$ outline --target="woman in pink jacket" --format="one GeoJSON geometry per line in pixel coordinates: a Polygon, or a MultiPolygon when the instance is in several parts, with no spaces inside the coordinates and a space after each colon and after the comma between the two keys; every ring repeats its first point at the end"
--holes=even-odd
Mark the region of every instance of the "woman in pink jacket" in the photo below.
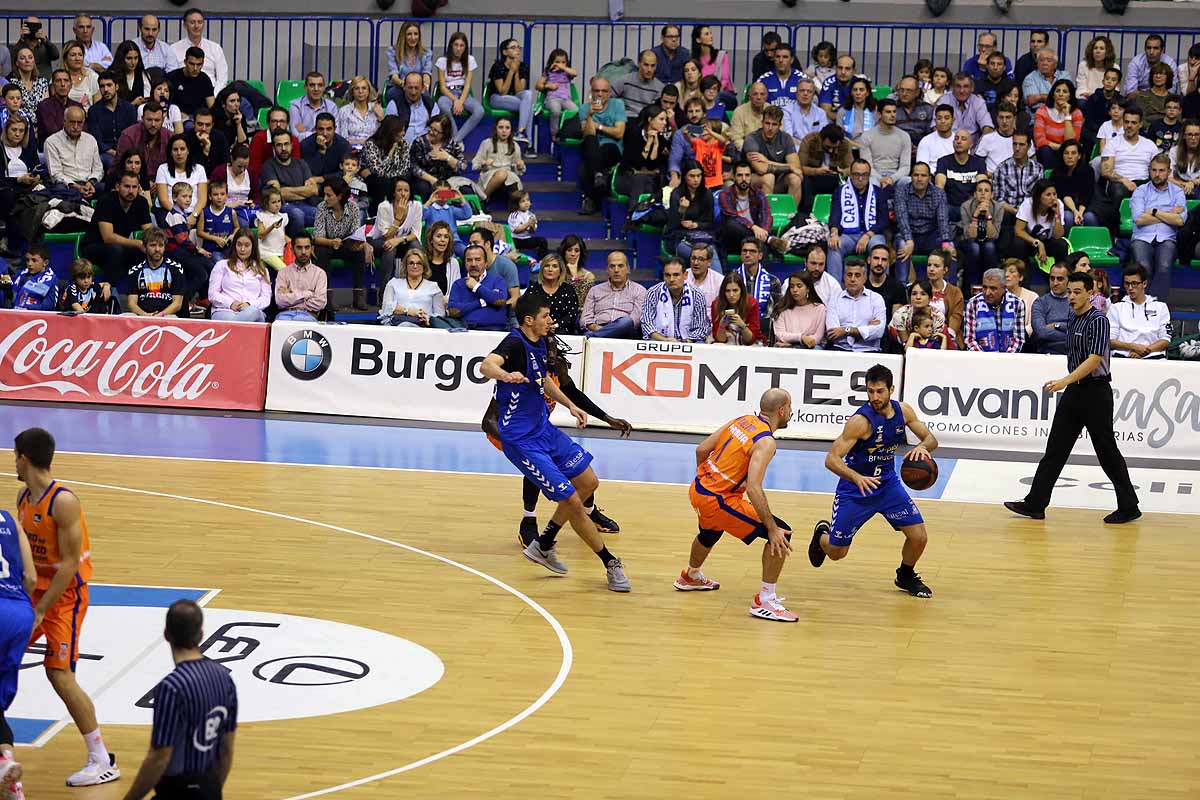
{"type": "Polygon", "coordinates": [[[246,228],[238,228],[227,252],[227,258],[217,262],[209,277],[208,297],[211,303],[212,319],[249,322],[266,322],[265,310],[271,301],[271,287],[268,272],[259,255],[258,244],[254,235],[246,228]]]}

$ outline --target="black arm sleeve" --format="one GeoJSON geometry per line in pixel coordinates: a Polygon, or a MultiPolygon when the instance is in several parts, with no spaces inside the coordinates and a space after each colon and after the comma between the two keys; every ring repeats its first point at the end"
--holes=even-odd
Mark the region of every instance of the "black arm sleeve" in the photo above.
{"type": "Polygon", "coordinates": [[[588,414],[601,420],[607,421],[609,416],[602,410],[575,385],[573,381],[568,380],[561,383],[560,388],[562,391],[575,405],[588,414]]]}

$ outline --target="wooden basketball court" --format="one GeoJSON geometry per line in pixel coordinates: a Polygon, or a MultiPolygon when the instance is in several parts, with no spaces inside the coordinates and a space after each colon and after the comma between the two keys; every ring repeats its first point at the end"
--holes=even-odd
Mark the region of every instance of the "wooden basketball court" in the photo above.
{"type": "MultiPolygon", "coordinates": [[[[932,540],[919,569],[936,594],[927,602],[903,595],[891,585],[901,539],[877,519],[862,530],[849,559],[813,570],[803,553],[812,524],[829,513],[830,495],[772,492],[774,511],[797,529],[797,550],[779,584],[800,624],[785,625],[752,619],[745,610],[757,587],[761,547],[724,539],[705,568],[722,590],[684,595],[670,586],[683,564],[696,525],[683,487],[611,482],[602,486],[601,504],[624,528],[608,545],[627,565],[634,592],[623,596],[605,591],[603,567],[568,530],[559,537],[570,575],[561,579],[521,558],[516,543],[520,485],[516,477],[60,454],[55,473],[78,488],[91,529],[96,582],[219,588],[207,609],[248,609],[319,618],[394,634],[431,650],[446,666],[440,682],[400,702],[334,715],[241,724],[228,798],[267,800],[313,796],[327,789],[346,798],[626,798],[792,796],[823,798],[1182,798],[1200,795],[1200,729],[1195,715],[1195,665],[1200,659],[1200,569],[1195,516],[1150,514],[1131,526],[1105,528],[1094,511],[1053,510],[1045,523],[1013,519],[997,506],[923,501],[932,540]],[[415,764],[504,726],[501,732],[436,760],[355,787],[336,787],[415,764]],[[411,546],[472,568],[527,595],[532,604],[483,576],[393,543],[411,546]],[[561,623],[565,644],[536,604],[561,623]]],[[[66,789],[63,780],[85,760],[82,742],[69,724],[41,748],[18,747],[31,799],[123,797],[148,744],[149,727],[106,724],[103,731],[125,774],[120,782],[90,789],[66,789]]],[[[164,644],[154,658],[168,670],[164,644]]]]}

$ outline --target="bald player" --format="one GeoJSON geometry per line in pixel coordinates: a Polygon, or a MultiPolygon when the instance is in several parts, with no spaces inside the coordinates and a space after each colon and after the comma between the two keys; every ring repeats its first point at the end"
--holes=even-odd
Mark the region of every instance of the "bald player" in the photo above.
{"type": "Polygon", "coordinates": [[[688,493],[699,518],[699,532],[692,544],[688,566],[673,584],[680,591],[709,591],[719,589],[719,583],[704,576],[700,568],[723,533],[728,533],[748,545],[757,538],[765,539],[762,558],[762,584],[749,609],[750,616],[773,621],[797,622],[798,615],[786,609],[776,594],[776,584],[786,558],[791,551],[789,525],[771,513],[763,485],[766,470],[776,451],[775,431],[786,427],[792,414],[791,397],[787,391],[775,388],[766,391],[760,399],[759,412],[734,419],[706,438],[697,448],[697,475],[688,493]]]}

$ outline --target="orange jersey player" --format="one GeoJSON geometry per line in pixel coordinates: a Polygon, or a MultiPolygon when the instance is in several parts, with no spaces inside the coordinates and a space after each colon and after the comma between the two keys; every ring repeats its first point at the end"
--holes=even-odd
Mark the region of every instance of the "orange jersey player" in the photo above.
{"type": "Polygon", "coordinates": [[[67,779],[68,786],[87,786],[110,782],[120,777],[115,758],[104,746],[92,701],[79,685],[75,676],[82,625],[88,609],[89,587],[92,571],[89,535],[79,499],[73,492],[54,479],[50,471],[55,449],[54,437],[42,428],[31,428],[20,433],[14,441],[17,478],[26,485],[18,497],[19,522],[30,543],[37,572],[37,584],[33,599],[35,620],[30,644],[45,636],[45,664],[47,678],[66,707],[84,738],[89,753],[85,767],[67,779]]]}
{"type": "Polygon", "coordinates": [[[719,589],[719,583],[702,575],[701,566],[723,533],[728,533],[747,544],[759,538],[765,539],[761,587],[748,610],[751,616],[780,622],[797,622],[798,616],[784,607],[776,592],[776,583],[787,555],[791,552],[789,526],[771,513],[763,487],[766,470],[776,451],[775,432],[787,425],[792,413],[790,394],[783,389],[769,389],[761,396],[758,414],[737,417],[709,436],[697,447],[697,475],[689,491],[690,500],[698,515],[699,531],[692,545],[688,566],[673,583],[680,591],[703,591],[719,589]]]}

